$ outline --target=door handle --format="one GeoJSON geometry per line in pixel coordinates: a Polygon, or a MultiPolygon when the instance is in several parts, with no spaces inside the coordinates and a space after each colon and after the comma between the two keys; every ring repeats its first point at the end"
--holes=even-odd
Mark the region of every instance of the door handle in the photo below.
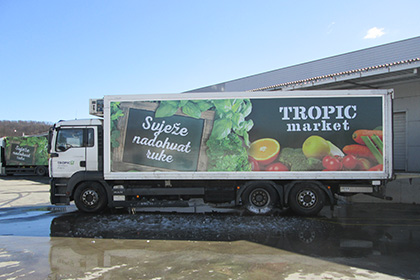
{"type": "Polygon", "coordinates": [[[59,157],[59,154],[57,153],[50,153],[50,158],[59,157]]]}

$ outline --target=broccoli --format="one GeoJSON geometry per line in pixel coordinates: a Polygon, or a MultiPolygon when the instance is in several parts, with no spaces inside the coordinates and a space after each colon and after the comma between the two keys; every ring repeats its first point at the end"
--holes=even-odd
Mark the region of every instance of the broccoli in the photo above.
{"type": "Polygon", "coordinates": [[[209,164],[208,171],[251,171],[251,165],[248,160],[248,156],[246,148],[243,146],[243,142],[237,134],[231,133],[226,137],[220,140],[216,139],[215,137],[211,137],[207,142],[207,146],[208,148],[207,153],[209,160],[209,164]]]}
{"type": "Polygon", "coordinates": [[[318,171],[323,169],[322,162],[321,160],[314,158],[308,158],[303,154],[302,149],[296,148],[298,149],[288,148],[283,148],[281,152],[279,157],[279,161],[288,166],[290,171],[318,171]]]}

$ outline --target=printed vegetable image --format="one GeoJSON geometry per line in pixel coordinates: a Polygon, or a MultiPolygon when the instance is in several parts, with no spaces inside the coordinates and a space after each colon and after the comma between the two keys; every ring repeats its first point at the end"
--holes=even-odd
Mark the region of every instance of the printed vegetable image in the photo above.
{"type": "Polygon", "coordinates": [[[383,162],[382,149],[383,151],[383,144],[381,140],[377,135],[373,135],[372,138],[372,140],[371,139],[369,136],[363,136],[361,137],[364,142],[371,152],[377,161],[378,163],[382,164],[383,162]],[[375,141],[373,142],[372,142],[373,139],[375,141]]]}
{"type": "MultiPolygon", "coordinates": [[[[209,171],[252,171],[251,163],[248,160],[248,155],[246,147],[250,145],[249,136],[249,132],[254,125],[252,120],[244,119],[252,112],[252,105],[249,99],[222,99],[218,100],[204,100],[192,101],[201,112],[208,110],[214,110],[216,116],[210,138],[206,144],[208,148],[207,153],[209,160],[209,171]]],[[[181,100],[179,105],[184,113],[188,115],[192,111],[191,108],[183,110],[189,103],[183,104],[181,100]]],[[[198,113],[196,115],[192,117],[198,117],[198,113]]]]}
{"type": "Polygon", "coordinates": [[[365,158],[361,158],[358,160],[358,164],[357,166],[358,170],[366,171],[370,169],[372,165],[370,161],[368,160],[370,159],[365,158]]]}
{"type": "Polygon", "coordinates": [[[319,171],[323,168],[321,160],[316,158],[307,158],[303,153],[302,149],[296,148],[297,149],[287,147],[282,149],[278,159],[279,161],[289,168],[290,171],[319,171]]]}
{"type": "Polygon", "coordinates": [[[280,151],[280,145],[278,141],[274,139],[270,138],[264,138],[255,141],[251,144],[248,152],[251,157],[255,159],[258,163],[263,165],[267,165],[273,162],[277,157],[280,151]]]}
{"type": "Polygon", "coordinates": [[[358,130],[354,132],[352,136],[354,141],[358,143],[359,144],[365,145],[365,143],[363,139],[361,138],[364,136],[368,137],[372,137],[374,135],[378,136],[382,141],[383,137],[383,132],[380,130],[358,130]]]}
{"type": "Polygon", "coordinates": [[[252,120],[245,120],[252,110],[252,105],[249,99],[221,99],[219,100],[191,100],[169,101],[161,101],[156,111],[155,116],[160,118],[173,116],[179,109],[186,115],[195,118],[200,118],[202,113],[208,110],[215,111],[215,118],[210,138],[206,143],[207,147],[207,153],[209,160],[209,171],[251,171],[251,164],[248,160],[248,155],[245,147],[250,145],[248,133],[253,126],[252,120]]]}
{"type": "Polygon", "coordinates": [[[219,140],[214,138],[210,138],[207,142],[207,148],[208,146],[207,154],[209,158],[209,171],[251,171],[251,165],[248,159],[248,154],[246,149],[243,145],[243,140],[236,134],[231,133],[226,138],[219,140]]]}
{"type": "Polygon", "coordinates": [[[112,102],[111,105],[111,144],[112,148],[117,148],[121,145],[118,141],[121,135],[119,130],[118,129],[118,121],[121,117],[125,116],[120,108],[120,102],[112,102]]]}
{"type": "Polygon", "coordinates": [[[374,160],[376,160],[375,156],[372,153],[369,148],[363,145],[357,144],[350,144],[352,145],[348,145],[343,148],[343,152],[348,155],[350,154],[355,156],[358,157],[362,157],[374,160]]]}
{"type": "Polygon", "coordinates": [[[383,164],[379,164],[375,166],[370,168],[369,171],[383,171],[383,164]]]}
{"type": "MultiPolygon", "coordinates": [[[[252,111],[252,105],[249,99],[238,99],[192,100],[177,100],[145,101],[136,105],[144,108],[135,108],[137,112],[147,110],[151,107],[147,105],[151,103],[156,105],[152,116],[155,123],[150,126],[159,124],[168,126],[172,119],[181,116],[186,116],[195,119],[201,119],[205,111],[213,111],[210,135],[202,145],[207,157],[206,160],[206,169],[209,171],[251,171],[251,163],[248,159],[248,154],[247,149],[250,145],[249,136],[249,132],[254,125],[252,119],[246,119],[252,111]]],[[[119,156],[121,150],[127,150],[126,143],[135,143],[131,140],[123,144],[124,136],[121,132],[126,119],[131,120],[134,113],[129,102],[111,102],[110,106],[111,114],[111,147],[114,154],[119,156]]],[[[163,135],[167,132],[164,132],[159,135],[162,139],[157,139],[155,143],[166,143],[163,135]]],[[[143,132],[147,129],[142,126],[142,118],[139,122],[138,130],[143,132]]],[[[135,130],[130,130],[136,136],[136,139],[145,139],[145,136],[136,134],[135,130]]],[[[177,170],[178,166],[168,166],[164,168],[177,170]]],[[[174,136],[168,135],[168,144],[174,136]]],[[[162,153],[164,149],[168,152],[167,146],[158,152],[162,153]]],[[[185,123],[178,122],[177,126],[185,123]]]]}
{"type": "MultiPolygon", "coordinates": [[[[312,171],[382,171],[384,162],[384,149],[381,110],[370,111],[362,108],[371,108],[362,101],[352,102],[356,99],[337,99],[333,97],[323,101],[312,98],[286,98],[282,99],[258,98],[249,99],[236,96],[239,98],[193,99],[174,100],[168,99],[129,103],[128,101],[110,103],[110,131],[111,149],[116,160],[124,159],[124,164],[137,164],[136,170],[179,171],[220,171],[224,172],[273,171],[307,172],[312,171]],[[171,148],[176,144],[186,148],[180,151],[171,148]],[[140,160],[142,156],[134,156],[135,153],[144,154],[147,160],[140,160]],[[178,132],[187,128],[189,132],[182,136],[178,132]],[[123,132],[125,126],[130,127],[129,134],[123,132]],[[166,161],[158,155],[166,155],[170,161],[166,161]],[[170,129],[177,127],[178,131],[173,134],[170,129]],[[156,160],[152,164],[148,160],[156,160]]],[[[129,165],[114,165],[118,168],[133,168],[129,165]]],[[[375,100],[378,105],[383,104],[375,100]]]]}
{"type": "Polygon", "coordinates": [[[343,147],[343,151],[346,155],[343,159],[343,167],[347,170],[377,171],[383,171],[383,135],[382,131],[377,129],[373,130],[361,129],[354,132],[352,136],[353,140],[359,144],[353,144],[347,145],[343,147]]]}

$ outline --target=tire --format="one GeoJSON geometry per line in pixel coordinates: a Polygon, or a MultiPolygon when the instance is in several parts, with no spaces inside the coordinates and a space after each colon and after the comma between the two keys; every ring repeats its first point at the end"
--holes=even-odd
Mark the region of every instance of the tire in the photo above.
{"type": "Polygon", "coordinates": [[[43,166],[37,166],[35,169],[35,174],[38,176],[46,176],[48,173],[47,169],[43,166]]]}
{"type": "Polygon", "coordinates": [[[244,207],[248,212],[253,214],[262,215],[271,214],[275,209],[278,202],[278,195],[276,191],[271,184],[262,182],[256,182],[251,184],[247,187],[242,195],[242,199],[244,207]]]}
{"type": "Polygon", "coordinates": [[[289,196],[289,205],[293,212],[300,215],[307,216],[315,216],[321,211],[325,204],[325,194],[316,184],[310,183],[300,183],[293,186],[289,196]]]}
{"type": "Polygon", "coordinates": [[[97,213],[103,211],[107,206],[107,196],[104,187],[100,183],[96,182],[85,182],[78,186],[75,191],[74,196],[74,200],[77,207],[80,211],[88,213],[97,213]]]}

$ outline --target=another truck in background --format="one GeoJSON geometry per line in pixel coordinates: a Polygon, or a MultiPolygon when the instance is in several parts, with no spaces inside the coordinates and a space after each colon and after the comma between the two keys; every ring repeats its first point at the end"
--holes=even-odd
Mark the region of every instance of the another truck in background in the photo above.
{"type": "Polygon", "coordinates": [[[392,110],[393,90],[341,90],[335,91],[251,92],[106,96],[102,99],[91,100],[90,113],[102,118],[87,120],[61,121],[53,126],[50,132],[50,152],[51,204],[69,204],[73,199],[80,212],[99,212],[107,208],[151,209],[173,207],[196,207],[202,203],[217,208],[241,208],[253,214],[267,214],[279,210],[290,209],[299,215],[316,215],[326,205],[335,205],[338,197],[361,193],[384,198],[385,183],[393,179],[392,110]]]}
{"type": "Polygon", "coordinates": [[[10,136],[0,138],[0,154],[1,158],[0,163],[0,175],[29,174],[41,176],[48,176],[48,134],[28,136],[10,136]]]}

